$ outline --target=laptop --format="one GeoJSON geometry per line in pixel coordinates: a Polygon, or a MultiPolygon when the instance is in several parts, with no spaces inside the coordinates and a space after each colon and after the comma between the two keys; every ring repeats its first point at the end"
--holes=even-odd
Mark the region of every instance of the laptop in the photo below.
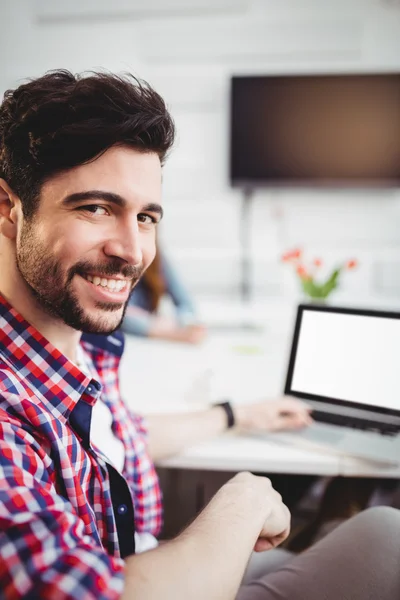
{"type": "Polygon", "coordinates": [[[400,464],[400,313],[302,304],[298,307],[285,385],[285,394],[303,399],[312,406],[314,423],[309,427],[297,432],[285,432],[274,434],[274,439],[333,451],[339,453],[388,464],[400,464]]]}

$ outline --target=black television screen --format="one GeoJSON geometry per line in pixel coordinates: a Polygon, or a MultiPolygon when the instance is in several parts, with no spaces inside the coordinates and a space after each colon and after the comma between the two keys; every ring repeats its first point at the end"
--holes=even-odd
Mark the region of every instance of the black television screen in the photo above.
{"type": "Polygon", "coordinates": [[[232,186],[290,186],[309,185],[376,186],[400,186],[400,73],[383,74],[363,74],[233,77],[231,86],[230,171],[232,186]]]}

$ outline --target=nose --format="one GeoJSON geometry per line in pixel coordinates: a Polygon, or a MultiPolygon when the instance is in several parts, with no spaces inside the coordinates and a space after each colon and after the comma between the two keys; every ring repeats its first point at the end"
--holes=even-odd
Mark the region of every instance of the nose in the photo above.
{"type": "Polygon", "coordinates": [[[117,229],[104,245],[104,252],[107,256],[120,258],[130,265],[140,265],[142,262],[143,256],[141,240],[141,234],[136,217],[117,229]]]}

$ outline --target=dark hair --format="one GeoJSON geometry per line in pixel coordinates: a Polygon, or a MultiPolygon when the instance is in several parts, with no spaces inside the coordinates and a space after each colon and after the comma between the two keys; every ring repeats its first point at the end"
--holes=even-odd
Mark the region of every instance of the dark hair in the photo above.
{"type": "Polygon", "coordinates": [[[157,153],[162,165],[174,140],[174,124],[163,100],[146,82],[137,79],[131,75],[120,76],[109,73],[95,72],[88,75],[83,74],[75,76],[67,70],[50,71],[42,76],[5,93],[3,102],[0,107],[0,177],[4,178],[21,200],[24,216],[29,219],[34,214],[41,187],[46,180],[58,173],[93,160],[112,146],[119,145],[132,147],[140,151],[157,153]]]}
{"type": "Polygon", "coordinates": [[[145,271],[141,278],[141,282],[146,291],[150,312],[156,312],[159,306],[161,300],[167,289],[162,267],[161,253],[158,243],[157,245],[157,251],[154,259],[150,265],[145,271]]]}

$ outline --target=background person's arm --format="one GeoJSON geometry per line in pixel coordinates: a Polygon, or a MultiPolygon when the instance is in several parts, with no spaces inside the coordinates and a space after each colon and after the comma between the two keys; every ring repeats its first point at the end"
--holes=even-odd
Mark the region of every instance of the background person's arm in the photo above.
{"type": "Polygon", "coordinates": [[[206,330],[202,325],[192,324],[183,325],[173,318],[151,313],[137,306],[128,305],[122,325],[122,330],[126,333],[141,337],[196,344],[202,342],[206,334],[206,330]]]}
{"type": "MultiPolygon", "coordinates": [[[[192,445],[216,436],[224,432],[227,427],[227,420],[225,411],[220,407],[212,407],[208,409],[196,412],[158,414],[148,415],[146,419],[148,434],[148,450],[152,460],[156,461],[177,453],[192,445]]],[[[296,429],[309,425],[311,421],[309,407],[301,401],[293,398],[284,397],[278,399],[237,406],[233,406],[234,413],[237,429],[245,431],[253,430],[274,431],[282,429],[296,429]]]]}
{"type": "Polygon", "coordinates": [[[137,597],[143,600],[174,600],[183,598],[193,600],[233,600],[236,595],[252,550],[265,550],[276,546],[286,538],[289,532],[290,516],[279,495],[273,489],[268,479],[263,477],[257,477],[248,473],[240,473],[221,488],[204,510],[188,528],[174,540],[167,542],[156,549],[126,560],[125,587],[121,600],[132,600],[137,597]]]}
{"type": "Polygon", "coordinates": [[[148,337],[153,315],[148,311],[138,306],[132,304],[128,304],[125,314],[123,322],[121,327],[124,332],[130,334],[140,337],[148,337]]]}
{"type": "Polygon", "coordinates": [[[149,322],[148,333],[149,338],[159,339],[169,341],[180,342],[192,344],[197,344],[202,342],[206,336],[206,329],[201,324],[192,324],[182,325],[176,320],[169,317],[154,315],[149,322]]]}

